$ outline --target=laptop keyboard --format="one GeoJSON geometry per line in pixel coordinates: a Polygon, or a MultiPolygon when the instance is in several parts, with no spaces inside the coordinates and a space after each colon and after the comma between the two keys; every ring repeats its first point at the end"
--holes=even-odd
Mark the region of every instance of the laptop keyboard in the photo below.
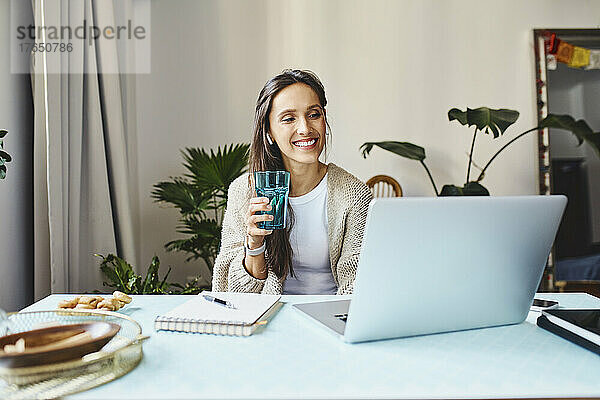
{"type": "Polygon", "coordinates": [[[342,313],[338,314],[334,314],[335,317],[343,321],[344,322],[348,321],[347,320],[348,313],[342,313]]]}

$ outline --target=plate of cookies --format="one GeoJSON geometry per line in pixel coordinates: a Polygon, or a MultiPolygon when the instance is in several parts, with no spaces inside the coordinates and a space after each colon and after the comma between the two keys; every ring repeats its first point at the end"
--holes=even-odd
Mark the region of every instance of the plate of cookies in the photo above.
{"type": "Polygon", "coordinates": [[[96,295],[81,295],[77,296],[72,299],[62,300],[58,303],[58,309],[64,309],[91,310],[114,311],[119,311],[131,303],[132,298],[126,294],[119,291],[114,291],[111,297],[96,295]]]}

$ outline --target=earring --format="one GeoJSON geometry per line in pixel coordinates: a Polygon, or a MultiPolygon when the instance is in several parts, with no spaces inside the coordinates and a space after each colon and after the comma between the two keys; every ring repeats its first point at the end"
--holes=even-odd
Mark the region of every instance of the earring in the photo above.
{"type": "Polygon", "coordinates": [[[267,141],[269,145],[273,145],[274,143],[270,135],[268,134],[266,134],[267,141]]]}

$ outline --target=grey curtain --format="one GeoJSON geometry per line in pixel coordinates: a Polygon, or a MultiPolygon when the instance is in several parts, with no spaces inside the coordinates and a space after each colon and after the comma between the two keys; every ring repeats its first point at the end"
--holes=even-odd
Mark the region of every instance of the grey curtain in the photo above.
{"type": "MultiPolygon", "coordinates": [[[[95,253],[117,253],[137,266],[137,207],[132,194],[136,192],[135,147],[135,102],[133,76],[119,73],[119,54],[128,54],[128,49],[117,48],[128,44],[112,40],[73,40],[73,51],[60,53],[34,53],[32,61],[32,78],[34,102],[34,293],[36,300],[50,293],[71,292],[88,292],[102,287],[102,278],[95,253]]],[[[33,0],[35,25],[78,27],[84,25],[115,26],[116,18],[124,18],[130,10],[131,1],[121,0],[33,0]]],[[[37,42],[44,42],[45,37],[38,37],[37,42]]]]}

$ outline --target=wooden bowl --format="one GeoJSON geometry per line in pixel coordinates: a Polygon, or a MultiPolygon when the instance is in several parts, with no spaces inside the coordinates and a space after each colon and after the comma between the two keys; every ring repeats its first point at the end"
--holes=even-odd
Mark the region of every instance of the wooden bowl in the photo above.
{"type": "Polygon", "coordinates": [[[98,351],[116,335],[120,329],[119,324],[104,322],[91,322],[78,324],[55,326],[46,328],[27,331],[6,336],[0,337],[0,367],[7,368],[13,368],[28,367],[47,364],[51,364],[83,357],[85,355],[98,351]],[[25,351],[20,353],[7,353],[3,351],[5,344],[14,345],[20,338],[25,340],[25,351]]]}

